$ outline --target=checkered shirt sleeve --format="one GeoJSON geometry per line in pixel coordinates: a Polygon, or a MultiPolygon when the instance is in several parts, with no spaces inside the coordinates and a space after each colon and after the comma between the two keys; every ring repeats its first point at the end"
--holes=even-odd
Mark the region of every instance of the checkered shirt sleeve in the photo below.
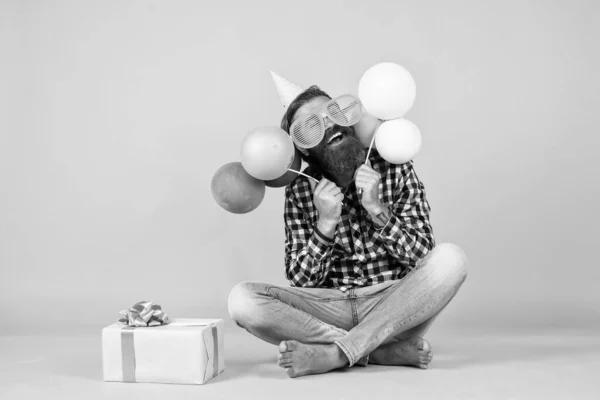
{"type": "Polygon", "coordinates": [[[413,265],[427,254],[435,245],[435,241],[429,220],[430,207],[425,197],[424,186],[419,180],[415,172],[412,161],[399,165],[401,181],[394,189],[394,200],[390,208],[390,218],[384,227],[379,231],[379,235],[383,240],[385,247],[391,255],[402,263],[409,265],[413,265]]]}
{"type": "Polygon", "coordinates": [[[293,191],[290,186],[286,187],[284,214],[286,239],[285,254],[286,276],[293,286],[308,287],[319,287],[324,281],[328,272],[333,241],[326,241],[317,234],[312,222],[316,217],[316,210],[312,202],[312,192],[308,181],[299,181],[293,191]]]}

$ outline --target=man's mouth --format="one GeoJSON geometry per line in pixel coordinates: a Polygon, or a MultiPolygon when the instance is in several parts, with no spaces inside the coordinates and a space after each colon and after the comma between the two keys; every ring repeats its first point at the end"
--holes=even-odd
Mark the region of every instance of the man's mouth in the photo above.
{"type": "Polygon", "coordinates": [[[339,132],[335,132],[329,139],[327,143],[329,145],[333,145],[337,144],[343,140],[344,139],[344,135],[342,132],[338,131],[339,132]]]}

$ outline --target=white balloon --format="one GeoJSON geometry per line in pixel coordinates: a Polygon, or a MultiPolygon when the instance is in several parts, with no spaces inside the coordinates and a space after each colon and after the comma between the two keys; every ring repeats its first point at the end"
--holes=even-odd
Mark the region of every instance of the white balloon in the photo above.
{"type": "Polygon", "coordinates": [[[396,119],[383,122],[377,131],[375,138],[375,144],[380,155],[387,161],[394,164],[402,164],[412,160],[419,151],[421,147],[422,140],[419,128],[413,123],[405,119],[396,119]]]}
{"type": "Polygon", "coordinates": [[[414,103],[416,95],[416,84],[411,74],[403,67],[394,63],[381,63],[373,66],[364,73],[359,83],[358,93],[361,101],[365,109],[374,116],[380,119],[387,120],[396,119],[404,116],[414,103]]]}

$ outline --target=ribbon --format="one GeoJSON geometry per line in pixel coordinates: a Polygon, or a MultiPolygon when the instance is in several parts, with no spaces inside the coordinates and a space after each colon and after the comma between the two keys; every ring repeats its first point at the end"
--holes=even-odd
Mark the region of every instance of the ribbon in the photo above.
{"type": "Polygon", "coordinates": [[[121,349],[123,377],[123,382],[136,382],[135,373],[136,366],[135,361],[134,334],[134,330],[139,327],[147,327],[164,325],[168,323],[169,318],[159,305],[155,305],[152,301],[140,301],[127,310],[120,311],[121,318],[117,321],[126,325],[121,332],[121,349]]]}
{"type": "Polygon", "coordinates": [[[135,327],[129,326],[124,326],[121,332],[121,344],[122,366],[122,373],[124,382],[136,382],[135,371],[136,367],[135,360],[134,333],[135,327]]]}
{"type": "Polygon", "coordinates": [[[213,343],[213,373],[212,378],[215,378],[218,374],[219,370],[218,365],[219,358],[218,343],[218,333],[216,324],[212,324],[211,329],[212,329],[213,343]]]}
{"type": "MultiPolygon", "coordinates": [[[[216,377],[219,373],[219,369],[218,365],[219,357],[218,334],[217,325],[213,323],[204,325],[205,326],[210,326],[213,339],[213,371],[211,379],[216,377]]],[[[208,370],[208,364],[209,360],[208,351],[208,345],[204,342],[207,359],[205,369],[204,381],[207,381],[206,377],[206,373],[208,370]]]]}
{"type": "Polygon", "coordinates": [[[169,318],[165,312],[162,309],[160,305],[154,305],[152,301],[140,301],[127,310],[120,311],[121,318],[118,321],[129,326],[141,327],[154,326],[158,326],[166,324],[169,322],[169,318]]]}

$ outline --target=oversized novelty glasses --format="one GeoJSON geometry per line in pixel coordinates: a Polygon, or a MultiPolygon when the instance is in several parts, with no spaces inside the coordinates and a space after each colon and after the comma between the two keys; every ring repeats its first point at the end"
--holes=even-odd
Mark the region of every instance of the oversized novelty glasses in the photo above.
{"type": "Polygon", "coordinates": [[[325,132],[325,121],[323,116],[323,112],[334,124],[342,126],[350,126],[358,123],[362,115],[362,106],[359,99],[351,95],[346,94],[338,97],[327,102],[323,107],[319,113],[312,113],[296,120],[292,125],[290,129],[290,133],[293,140],[296,145],[301,148],[308,149],[314,147],[320,143],[324,136],[325,132]]]}

